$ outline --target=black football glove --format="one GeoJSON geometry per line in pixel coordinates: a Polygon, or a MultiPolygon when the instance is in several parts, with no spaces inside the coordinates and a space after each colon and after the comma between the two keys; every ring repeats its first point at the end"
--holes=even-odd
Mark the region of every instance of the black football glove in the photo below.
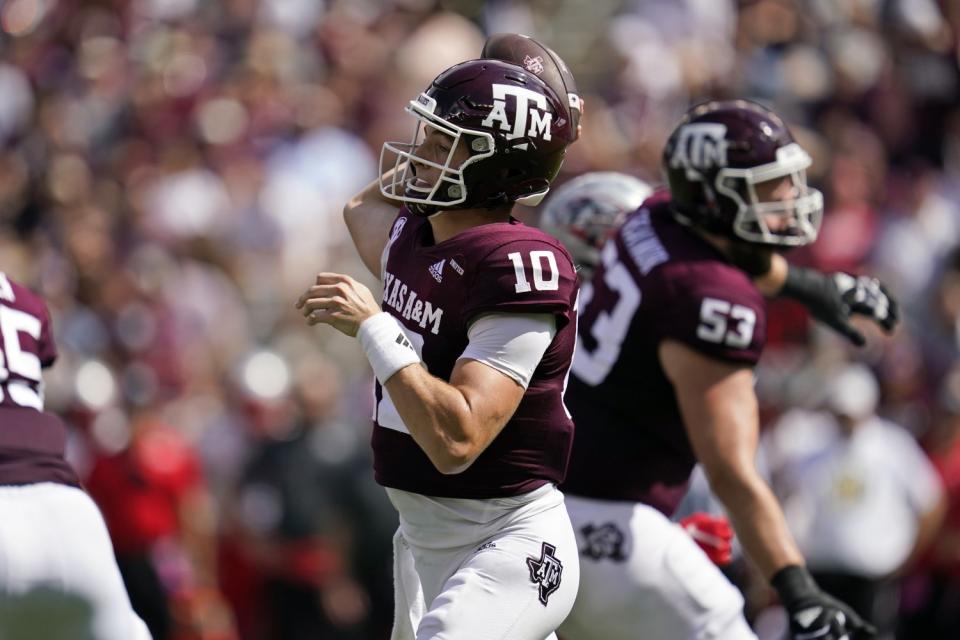
{"type": "Polygon", "coordinates": [[[876,629],[864,620],[847,605],[820,590],[806,569],[797,565],[790,565],[778,571],[771,580],[771,584],[777,591],[789,617],[790,633],[792,640],[863,640],[875,637],[876,629]]]}
{"type": "Polygon", "coordinates": [[[854,314],[869,318],[889,334],[899,321],[898,303],[878,279],[867,276],[856,276],[841,272],[827,274],[814,270],[790,265],[780,295],[797,301],[807,307],[813,317],[832,328],[859,347],[864,345],[866,341],[863,335],[849,323],[850,319],[854,314]]]}

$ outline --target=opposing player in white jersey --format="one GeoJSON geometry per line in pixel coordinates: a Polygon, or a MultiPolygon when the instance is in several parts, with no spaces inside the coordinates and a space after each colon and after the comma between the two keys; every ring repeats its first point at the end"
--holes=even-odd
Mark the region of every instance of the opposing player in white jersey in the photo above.
{"type": "Polygon", "coordinates": [[[478,59],[446,69],[406,109],[417,121],[410,144],[386,143],[381,158],[382,176],[347,205],[344,217],[364,264],[384,283],[380,306],[365,287],[344,274],[321,273],[297,303],[310,324],[325,323],[359,339],[377,378],[373,436],[375,476],[401,514],[395,543],[396,614],[393,639],[540,640],[551,637],[574,603],[579,575],[576,541],[557,485],[565,474],[574,426],[561,401],[575,343],[576,276],[571,258],[559,241],[510,217],[514,202],[537,203],[546,193],[575,134],[564,95],[559,95],[527,68],[491,59],[478,59]]]}
{"type": "MultiPolygon", "coordinates": [[[[762,347],[766,326],[761,290],[795,296],[856,343],[863,339],[848,323],[851,311],[866,314],[889,330],[896,320],[895,307],[875,280],[792,269],[767,246],[809,243],[816,233],[820,194],[807,188],[802,175],[809,160],[792,141],[780,118],[756,104],[736,102],[706,104],[692,111],[674,133],[664,158],[675,197],[660,192],[627,218],[601,252],[595,276],[582,290],[579,341],[567,401],[577,425],[570,474],[563,486],[581,550],[581,589],[573,611],[559,631],[566,640],[655,638],[755,638],[742,616],[742,597],[681,529],[667,520],[686,488],[691,466],[699,459],[729,513],[747,552],[777,588],[790,613],[794,637],[833,639],[865,637],[869,630],[853,612],[817,589],[805,571],[778,507],[752,465],[758,427],[751,367],[762,347]],[[683,186],[670,171],[700,177],[683,186]],[[714,136],[694,142],[694,133],[714,136]],[[728,198],[720,208],[715,193],[728,198]]],[[[621,196],[630,188],[601,174],[561,188],[546,206],[543,226],[559,230],[574,255],[589,261],[592,248],[579,245],[608,235],[601,227],[618,217],[608,210],[617,197],[593,198],[604,179],[621,196]]]]}
{"type": "MultiPolygon", "coordinates": [[[[42,369],[53,364],[57,354],[46,306],[40,297],[0,272],[0,601],[13,602],[26,614],[39,615],[55,618],[74,602],[82,609],[89,607],[90,620],[77,616],[77,627],[65,630],[73,638],[92,638],[96,640],[142,640],[151,637],[141,619],[133,612],[117,566],[106,526],[94,502],[80,487],[76,474],[64,458],[67,432],[59,418],[44,411],[42,369]]],[[[0,637],[5,637],[5,626],[16,628],[25,624],[14,610],[0,614],[0,637]]],[[[37,628],[35,637],[44,637],[44,629],[37,628]]]]}

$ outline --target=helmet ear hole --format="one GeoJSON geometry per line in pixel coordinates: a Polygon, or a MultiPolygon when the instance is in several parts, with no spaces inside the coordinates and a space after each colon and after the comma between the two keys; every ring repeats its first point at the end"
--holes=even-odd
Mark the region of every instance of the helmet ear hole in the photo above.
{"type": "Polygon", "coordinates": [[[471,154],[476,153],[482,153],[486,152],[490,150],[490,144],[488,139],[483,137],[473,137],[470,143],[471,154]]]}

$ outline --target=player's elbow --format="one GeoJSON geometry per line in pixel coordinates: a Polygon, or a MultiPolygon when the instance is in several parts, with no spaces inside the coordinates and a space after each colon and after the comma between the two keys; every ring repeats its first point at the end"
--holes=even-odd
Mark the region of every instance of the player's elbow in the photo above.
{"type": "Polygon", "coordinates": [[[433,450],[428,454],[437,471],[445,475],[454,475],[466,471],[480,455],[485,447],[485,443],[471,429],[463,427],[452,434],[449,429],[435,440],[433,450]]]}
{"type": "Polygon", "coordinates": [[[357,212],[359,208],[360,202],[360,198],[351,198],[344,206],[342,212],[343,218],[345,223],[348,228],[351,228],[358,214],[357,212]]]}
{"type": "Polygon", "coordinates": [[[473,461],[471,460],[449,460],[442,462],[434,461],[434,465],[441,474],[446,475],[456,475],[464,472],[469,468],[473,461]]]}
{"type": "Polygon", "coordinates": [[[442,449],[430,457],[432,462],[437,470],[442,474],[447,475],[455,475],[466,471],[473,463],[479,455],[479,451],[468,442],[450,442],[445,444],[442,449]]]}
{"type": "Polygon", "coordinates": [[[480,456],[501,430],[506,421],[506,416],[500,421],[495,418],[478,417],[475,411],[468,410],[469,402],[436,416],[426,440],[421,442],[422,447],[437,470],[444,475],[454,475],[466,471],[480,456]]]}

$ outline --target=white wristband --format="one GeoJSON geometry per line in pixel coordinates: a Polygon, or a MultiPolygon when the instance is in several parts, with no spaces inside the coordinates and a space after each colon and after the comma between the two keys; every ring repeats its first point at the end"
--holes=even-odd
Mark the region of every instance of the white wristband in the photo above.
{"type": "Polygon", "coordinates": [[[383,384],[399,370],[412,364],[417,364],[422,361],[397,320],[387,312],[381,312],[364,320],[359,327],[357,336],[378,380],[383,384]]]}

